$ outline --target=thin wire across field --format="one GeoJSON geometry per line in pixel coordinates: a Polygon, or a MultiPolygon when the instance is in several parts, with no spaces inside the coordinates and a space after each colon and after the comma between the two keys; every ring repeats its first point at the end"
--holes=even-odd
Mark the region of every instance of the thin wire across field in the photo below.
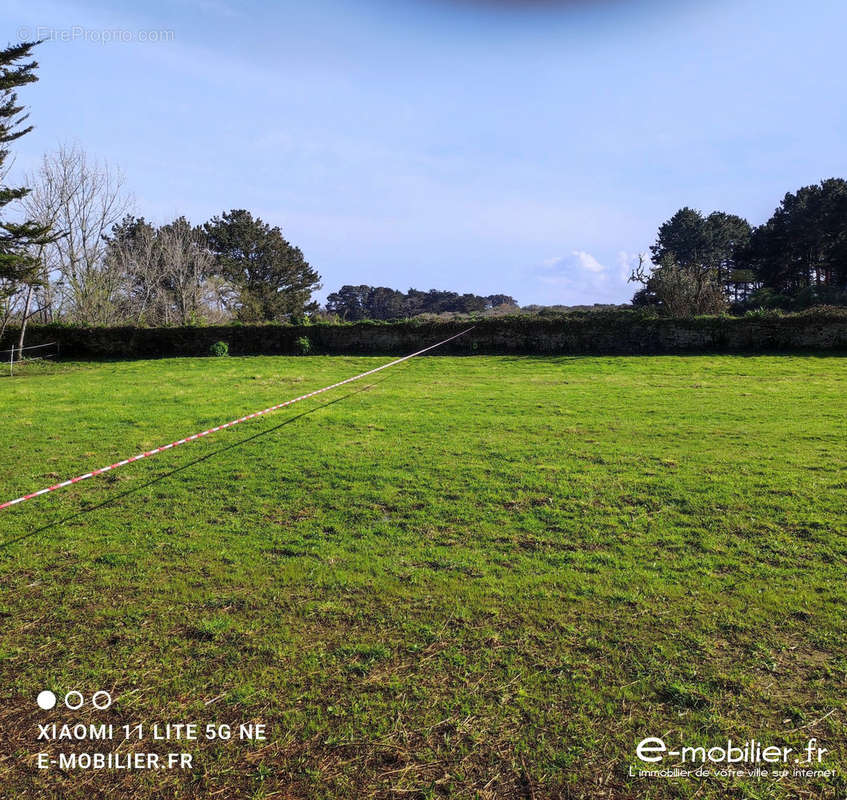
{"type": "Polygon", "coordinates": [[[0,511],[34,498],[80,482],[115,469],[198,439],[219,431],[265,415],[274,411],[339,387],[389,368],[441,346],[471,331],[472,327],[433,345],[373,369],[344,380],[259,411],[250,414],[134,456],[31,493],[0,504],[0,511]]]}
{"type": "Polygon", "coordinates": [[[46,347],[57,346],[57,342],[51,342],[47,343],[37,345],[26,346],[22,348],[14,347],[13,348],[0,351],[0,357],[4,354],[14,353],[18,353],[26,350],[30,350],[42,348],[46,347]]]}

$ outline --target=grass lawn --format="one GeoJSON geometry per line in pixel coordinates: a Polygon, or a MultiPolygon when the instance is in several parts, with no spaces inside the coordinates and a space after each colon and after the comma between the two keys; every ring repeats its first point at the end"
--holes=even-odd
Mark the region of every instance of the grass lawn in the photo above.
{"type": "MultiPolygon", "coordinates": [[[[806,356],[726,357],[426,357],[104,476],[0,512],[0,797],[20,798],[699,798],[845,798],[847,788],[847,358],[806,356]],[[100,749],[89,744],[38,744],[36,722],[266,722],[267,742],[122,743],[120,750],[190,751],[193,770],[63,772],[36,768],[36,753],[100,749]],[[660,735],[670,746],[718,745],[750,739],[801,749],[812,736],[830,751],[816,769],[838,769],[836,777],[637,779],[636,743],[660,735]],[[39,711],[33,698],[44,689],[112,692],[116,703],[106,712],[39,711]]],[[[18,378],[0,378],[0,502],[361,372],[389,359],[257,357],[34,366],[18,378]]]]}

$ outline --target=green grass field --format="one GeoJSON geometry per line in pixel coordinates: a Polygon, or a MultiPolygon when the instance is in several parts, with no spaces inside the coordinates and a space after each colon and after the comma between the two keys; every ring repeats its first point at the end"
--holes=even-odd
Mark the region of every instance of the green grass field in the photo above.
{"type": "MultiPolygon", "coordinates": [[[[844,798],[847,793],[847,401],[847,358],[810,356],[724,357],[637,358],[427,357],[0,514],[0,796],[12,798],[724,798],[844,798]],[[36,740],[36,722],[91,720],[106,722],[266,722],[271,734],[266,742],[193,743],[181,748],[196,755],[193,771],[63,773],[35,766],[36,740]],[[636,742],[657,735],[673,745],[713,745],[750,739],[798,748],[815,736],[830,752],[819,767],[839,770],[830,778],[701,779],[633,778],[636,742]],[[43,689],[110,690],[117,700],[108,712],[39,711],[33,699],[43,689]]],[[[38,366],[0,382],[0,502],[360,372],[389,359],[256,357],[38,366]]]]}

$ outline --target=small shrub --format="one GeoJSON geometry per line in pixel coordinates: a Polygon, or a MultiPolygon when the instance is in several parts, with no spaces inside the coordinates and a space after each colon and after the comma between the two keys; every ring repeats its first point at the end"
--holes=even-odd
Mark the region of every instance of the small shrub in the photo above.
{"type": "Polygon", "coordinates": [[[785,314],[778,308],[766,308],[761,307],[753,309],[747,310],[744,315],[746,318],[754,318],[773,319],[782,317],[785,314]]]}
{"type": "Polygon", "coordinates": [[[308,355],[312,349],[312,345],[310,340],[307,336],[302,336],[297,339],[295,343],[295,347],[296,351],[299,355],[308,355]]]}
{"type": "Polygon", "coordinates": [[[223,341],[218,341],[211,345],[209,352],[211,356],[220,357],[224,357],[229,355],[229,348],[227,343],[223,341]]]}

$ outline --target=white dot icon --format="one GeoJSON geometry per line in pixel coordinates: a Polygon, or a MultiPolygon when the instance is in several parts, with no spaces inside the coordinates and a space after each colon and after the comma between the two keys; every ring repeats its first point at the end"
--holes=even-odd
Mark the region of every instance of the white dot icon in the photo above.
{"type": "Polygon", "coordinates": [[[37,705],[44,710],[51,710],[56,704],[57,700],[56,696],[52,691],[44,690],[39,693],[37,697],[37,705]]]}

